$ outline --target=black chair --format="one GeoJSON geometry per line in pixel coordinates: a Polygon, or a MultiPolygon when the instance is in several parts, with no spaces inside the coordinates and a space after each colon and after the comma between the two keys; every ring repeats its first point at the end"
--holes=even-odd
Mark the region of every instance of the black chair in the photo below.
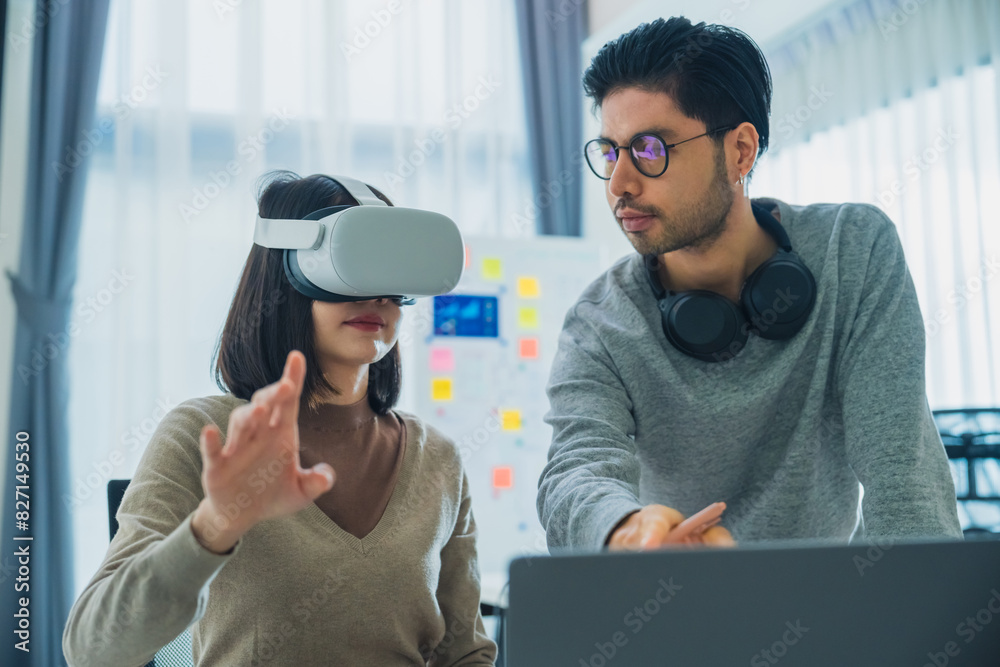
{"type": "MultiPolygon", "coordinates": [[[[1000,408],[971,408],[933,411],[933,415],[951,464],[957,471],[956,495],[958,503],[1000,503],[1000,467],[992,471],[987,467],[991,461],[1000,466],[1000,408]]],[[[964,531],[966,538],[1000,538],[1000,519],[992,524],[971,526],[964,531]]]]}
{"type": "Polygon", "coordinates": [[[497,667],[505,667],[506,616],[506,608],[499,606],[481,602],[481,614],[484,618],[490,616],[494,616],[497,618],[496,633],[494,639],[497,646],[497,656],[494,665],[497,667]]]}
{"type": "MultiPolygon", "coordinates": [[[[155,658],[144,667],[193,667],[192,639],[189,630],[185,630],[180,636],[156,653],[155,658]]],[[[114,538],[119,526],[116,515],[130,479],[115,479],[109,481],[107,485],[110,539],[114,538]]],[[[482,616],[496,616],[498,620],[495,641],[498,647],[498,655],[495,663],[496,667],[504,667],[505,625],[505,609],[499,606],[481,602],[480,608],[482,616]]]]}

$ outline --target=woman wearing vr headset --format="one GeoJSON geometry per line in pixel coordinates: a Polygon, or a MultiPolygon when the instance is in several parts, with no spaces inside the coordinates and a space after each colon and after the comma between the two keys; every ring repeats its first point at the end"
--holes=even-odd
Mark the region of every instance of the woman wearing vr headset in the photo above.
{"type": "MultiPolygon", "coordinates": [[[[218,345],[215,375],[224,395],[187,400],[164,417],[145,452],[118,512],[120,527],[101,566],[74,606],[64,633],[64,651],[70,664],[141,665],[192,623],[193,648],[198,665],[494,665],[496,646],[485,633],[480,613],[476,534],[468,485],[455,443],[411,414],[393,410],[400,392],[399,326],[403,299],[389,296],[351,301],[318,300],[304,295],[288,280],[287,251],[253,245],[218,345]]],[[[272,175],[258,197],[260,218],[300,220],[327,207],[360,203],[338,181],[320,174],[303,178],[281,171],[272,175]]]]}

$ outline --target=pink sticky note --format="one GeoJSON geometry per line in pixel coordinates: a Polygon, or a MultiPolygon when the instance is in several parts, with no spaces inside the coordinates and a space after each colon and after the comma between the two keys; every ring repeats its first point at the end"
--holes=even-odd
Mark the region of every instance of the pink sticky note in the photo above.
{"type": "Polygon", "coordinates": [[[455,367],[453,351],[451,348],[443,347],[439,347],[430,349],[430,367],[433,372],[452,372],[455,367]]]}

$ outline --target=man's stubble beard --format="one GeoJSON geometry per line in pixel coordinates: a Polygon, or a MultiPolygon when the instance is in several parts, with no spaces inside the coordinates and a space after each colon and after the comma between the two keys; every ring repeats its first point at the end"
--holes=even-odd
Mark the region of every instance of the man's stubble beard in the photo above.
{"type": "Polygon", "coordinates": [[[626,236],[638,253],[645,255],[661,255],[686,248],[697,249],[709,247],[726,229],[726,219],[733,204],[734,197],[725,167],[724,152],[719,147],[715,152],[715,174],[712,182],[701,200],[677,213],[674,220],[668,220],[656,209],[652,210],[648,207],[635,207],[641,211],[655,214],[660,224],[659,230],[655,228],[639,233],[626,233],[626,236]],[[656,231],[660,233],[655,237],[649,236],[656,231]]]}

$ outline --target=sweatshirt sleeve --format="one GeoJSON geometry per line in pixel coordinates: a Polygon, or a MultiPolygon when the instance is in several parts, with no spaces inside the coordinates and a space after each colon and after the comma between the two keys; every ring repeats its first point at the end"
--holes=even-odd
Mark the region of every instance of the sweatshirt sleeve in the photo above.
{"type": "MultiPolygon", "coordinates": [[[[71,609],[63,635],[63,650],[69,665],[133,666],[141,665],[203,615],[208,601],[209,585],[215,575],[239,549],[239,543],[227,554],[217,555],[201,546],[190,528],[191,515],[203,497],[198,439],[202,426],[213,421],[206,412],[187,400],[164,417],[150,440],[117,513],[119,529],[109,547],[106,558],[71,609]]],[[[218,424],[224,438],[227,423],[218,424]]]]}
{"type": "Polygon", "coordinates": [[[631,400],[603,343],[580,311],[581,305],[589,303],[581,300],[567,314],[547,388],[550,408],[544,419],[554,429],[547,462],[538,481],[537,510],[550,548],[568,547],[590,550],[603,548],[610,533],[625,516],[642,508],[638,500],[640,471],[634,440],[635,427],[631,400]]]}
{"type": "Polygon", "coordinates": [[[480,579],[476,546],[477,530],[471,507],[471,497],[467,478],[463,471],[462,476],[461,502],[457,521],[451,536],[441,552],[441,571],[436,595],[446,625],[445,636],[435,651],[434,657],[429,664],[433,667],[484,666],[494,666],[498,648],[486,633],[480,610],[480,579]]]}
{"type": "Polygon", "coordinates": [[[925,332],[915,290],[894,225],[880,210],[866,207],[877,215],[877,227],[866,265],[857,268],[865,276],[856,314],[846,333],[847,339],[835,374],[842,407],[848,461],[863,487],[862,515],[865,538],[962,537],[952,476],[944,447],[932,417],[926,395],[925,374],[925,332]]]}

